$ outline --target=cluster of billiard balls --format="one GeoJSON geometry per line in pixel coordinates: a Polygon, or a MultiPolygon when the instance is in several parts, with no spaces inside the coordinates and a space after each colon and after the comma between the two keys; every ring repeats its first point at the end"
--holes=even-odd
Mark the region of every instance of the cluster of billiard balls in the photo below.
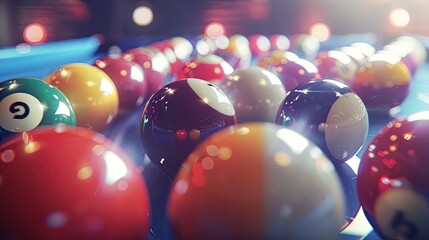
{"type": "MultiPolygon", "coordinates": [[[[360,43],[330,51],[310,52],[305,47],[313,40],[307,36],[291,37],[290,51],[276,47],[265,49],[258,47],[258,36],[252,36],[249,41],[242,36],[234,36],[226,48],[213,48],[207,55],[194,57],[193,45],[186,39],[178,37],[96,60],[93,65],[79,63],[64,65],[42,79],[14,79],[0,83],[0,213],[0,239],[142,239],[148,235],[150,212],[148,193],[141,175],[143,169],[136,166],[126,153],[101,134],[119,117],[124,117],[145,104],[139,128],[145,155],[173,181],[167,209],[176,239],[334,239],[343,227],[344,206],[343,191],[334,166],[339,166],[357,154],[367,138],[369,122],[368,111],[386,112],[402,103],[407,95],[412,76],[425,57],[417,40],[409,37],[399,38],[376,53],[371,46],[360,43]]],[[[429,236],[424,224],[429,220],[429,165],[426,161],[425,145],[429,140],[429,113],[420,113],[388,124],[365,150],[359,170],[358,181],[359,198],[369,220],[380,235],[387,238],[424,239],[429,236]]],[[[275,43],[281,36],[274,35],[270,42],[275,43]]],[[[201,39],[211,46],[210,39],[201,39]]]]}

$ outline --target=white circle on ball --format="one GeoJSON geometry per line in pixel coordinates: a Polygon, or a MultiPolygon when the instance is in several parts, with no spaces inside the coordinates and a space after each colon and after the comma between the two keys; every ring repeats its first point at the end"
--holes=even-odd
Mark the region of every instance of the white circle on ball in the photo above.
{"type": "Polygon", "coordinates": [[[25,93],[15,93],[7,96],[0,101],[0,109],[1,115],[0,122],[0,126],[7,131],[12,132],[19,132],[28,131],[33,129],[37,127],[41,122],[43,118],[44,114],[44,109],[42,103],[35,97],[29,94],[25,93]]]}
{"type": "Polygon", "coordinates": [[[227,96],[220,89],[210,82],[199,79],[193,78],[188,78],[187,81],[192,90],[199,96],[201,100],[214,109],[223,114],[229,116],[235,116],[235,110],[231,102],[227,96]]]}
{"type": "Polygon", "coordinates": [[[326,144],[330,153],[337,159],[345,161],[353,157],[360,149],[364,143],[368,133],[369,123],[367,111],[361,99],[355,93],[347,93],[340,96],[333,104],[328,114],[325,128],[325,136],[326,144]]]}
{"type": "Polygon", "coordinates": [[[382,193],[376,200],[374,208],[375,214],[375,219],[379,228],[385,237],[392,239],[414,239],[421,240],[429,238],[429,229],[426,227],[429,220],[429,205],[427,199],[422,195],[412,189],[400,188],[388,190],[382,193]]]}

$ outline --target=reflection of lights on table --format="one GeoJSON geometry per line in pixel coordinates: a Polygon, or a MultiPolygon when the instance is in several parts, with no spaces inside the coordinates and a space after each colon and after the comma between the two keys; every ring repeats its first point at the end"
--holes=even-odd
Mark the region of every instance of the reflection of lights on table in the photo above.
{"type": "MultiPolygon", "coordinates": [[[[365,236],[369,234],[372,230],[373,229],[369,222],[367,220],[363,212],[362,208],[360,208],[355,218],[350,224],[350,225],[341,232],[343,234],[361,236],[365,236]]],[[[355,156],[346,162],[346,164],[348,164],[356,174],[357,174],[360,161],[360,158],[356,156],[355,156]]]]}

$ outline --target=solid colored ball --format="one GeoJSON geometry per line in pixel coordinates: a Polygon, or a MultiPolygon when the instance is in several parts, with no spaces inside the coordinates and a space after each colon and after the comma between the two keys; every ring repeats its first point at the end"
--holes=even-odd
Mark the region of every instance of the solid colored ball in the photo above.
{"type": "Polygon", "coordinates": [[[6,81],[0,83],[0,135],[18,133],[31,130],[39,126],[53,126],[59,124],[64,124],[72,126],[76,126],[76,117],[69,101],[61,91],[49,84],[38,79],[26,78],[19,78],[6,81]]]}
{"type": "Polygon", "coordinates": [[[177,80],[188,78],[197,78],[216,83],[223,79],[228,75],[232,73],[234,70],[230,64],[220,57],[212,54],[207,54],[209,55],[199,56],[192,59],[185,63],[185,66],[178,72],[177,80]]]}
{"type": "Polygon", "coordinates": [[[418,67],[418,64],[415,58],[414,59],[411,53],[411,50],[400,46],[399,44],[389,44],[385,46],[384,45],[383,50],[382,50],[377,53],[383,53],[392,54],[397,56],[401,58],[401,62],[402,62],[406,65],[412,76],[414,75],[418,67]]]}
{"type": "Polygon", "coordinates": [[[94,62],[94,66],[98,67],[106,73],[107,73],[114,83],[118,92],[119,100],[119,108],[124,112],[128,112],[133,110],[142,105],[144,101],[148,98],[147,94],[147,90],[148,84],[143,71],[141,67],[137,64],[128,59],[118,56],[108,56],[103,58],[99,59],[94,62]]]}
{"type": "Polygon", "coordinates": [[[154,44],[149,45],[150,48],[153,48],[158,50],[162,52],[163,54],[167,59],[169,63],[170,67],[171,74],[176,74],[183,66],[186,59],[180,59],[176,53],[175,50],[175,46],[173,45],[173,41],[170,39],[168,39],[163,41],[152,43],[154,44]]]}
{"type": "Polygon", "coordinates": [[[268,123],[251,123],[225,129],[213,135],[199,145],[188,157],[173,184],[168,205],[168,214],[176,239],[336,239],[342,223],[344,202],[341,187],[335,169],[319,148],[302,136],[290,130],[268,123]]]}
{"type": "Polygon", "coordinates": [[[342,52],[335,50],[331,50],[329,51],[325,51],[319,52],[313,61],[314,65],[318,68],[319,74],[321,78],[329,78],[338,80],[342,81],[347,84],[350,84],[352,80],[353,80],[358,69],[358,65],[346,54],[342,52]]]}
{"type": "Polygon", "coordinates": [[[183,37],[175,37],[171,38],[171,43],[173,47],[174,52],[178,59],[179,59],[183,62],[184,62],[188,61],[190,57],[193,52],[193,46],[191,42],[187,39],[183,37]]]}
{"type": "Polygon", "coordinates": [[[272,65],[270,70],[278,76],[285,87],[287,91],[291,91],[298,85],[302,83],[308,82],[313,79],[320,78],[319,70],[317,68],[314,64],[304,59],[298,59],[293,61],[281,61],[272,65]]]}
{"type": "Polygon", "coordinates": [[[271,48],[271,44],[269,38],[263,35],[257,34],[255,34],[249,37],[249,46],[253,57],[258,57],[267,53],[268,53],[271,48]]]}
{"type": "Polygon", "coordinates": [[[145,239],[148,233],[149,223],[149,200],[144,181],[131,159],[106,138],[88,129],[59,126],[52,128],[35,130],[24,134],[9,141],[0,146],[0,218],[0,239],[128,239],[132,240],[145,239]]]}
{"type": "Polygon", "coordinates": [[[377,232],[384,238],[389,239],[429,239],[429,231],[427,224],[429,217],[429,150],[427,146],[429,139],[429,112],[419,112],[405,119],[392,121],[378,133],[368,146],[360,162],[357,182],[359,198],[363,208],[377,232]]]}
{"type": "Polygon", "coordinates": [[[279,78],[272,73],[260,67],[249,67],[247,68],[242,68],[235,71],[230,75],[219,83],[220,87],[225,93],[231,101],[236,111],[237,116],[237,120],[239,123],[256,121],[269,122],[274,122],[279,107],[286,95],[285,89],[279,78]]]}
{"type": "Polygon", "coordinates": [[[236,118],[234,108],[227,96],[217,87],[211,83],[200,79],[190,78],[172,82],[162,88],[150,98],[143,112],[141,122],[141,137],[144,148],[150,160],[169,176],[174,178],[181,165],[191,151],[203,140],[215,132],[225,127],[236,124],[236,118]]]}
{"type": "Polygon", "coordinates": [[[355,94],[351,90],[348,86],[335,80],[327,79],[312,81],[299,85],[286,96],[279,109],[276,120],[276,123],[287,127],[303,135],[320,147],[332,162],[336,164],[342,163],[355,155],[362,147],[367,137],[369,124],[367,111],[361,99],[355,94]]]}
{"type": "Polygon", "coordinates": [[[44,78],[46,82],[58,88],[69,100],[76,114],[77,126],[93,129],[95,131],[102,131],[108,127],[113,121],[117,114],[119,105],[118,92],[111,78],[103,71],[91,65],[79,63],[68,64],[61,67],[49,75],[44,78]]]}
{"type": "Polygon", "coordinates": [[[158,91],[166,82],[170,74],[170,65],[167,59],[163,53],[157,49],[145,47],[145,48],[141,47],[126,51],[123,55],[124,59],[133,61],[137,63],[144,71],[147,82],[148,87],[147,92],[147,96],[150,97],[154,93],[158,91]]]}
{"type": "Polygon", "coordinates": [[[389,54],[374,54],[368,58],[366,63],[359,69],[351,85],[352,90],[363,100],[368,110],[371,111],[388,112],[390,109],[399,105],[405,100],[408,95],[411,77],[409,70],[401,61],[399,57],[389,54]]]}

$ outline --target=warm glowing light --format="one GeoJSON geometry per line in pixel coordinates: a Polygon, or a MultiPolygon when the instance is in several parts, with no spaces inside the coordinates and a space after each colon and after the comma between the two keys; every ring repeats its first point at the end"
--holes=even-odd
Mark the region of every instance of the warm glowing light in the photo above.
{"type": "Polygon", "coordinates": [[[327,40],[329,39],[331,34],[330,29],[326,24],[322,23],[314,23],[310,28],[309,34],[313,36],[322,42],[327,40]]]}
{"type": "Polygon", "coordinates": [[[45,42],[47,37],[47,32],[45,26],[41,25],[43,24],[35,23],[31,23],[24,28],[23,35],[24,40],[29,43],[37,44],[45,42]]]}
{"type": "Polygon", "coordinates": [[[146,26],[152,23],[153,19],[153,12],[149,7],[145,6],[138,6],[133,12],[132,17],[135,24],[141,26],[146,26]]]}
{"type": "Polygon", "coordinates": [[[209,23],[205,28],[205,35],[209,37],[210,38],[215,39],[221,36],[225,35],[225,27],[221,23],[215,22],[211,22],[213,23],[209,23]]]}
{"type": "Polygon", "coordinates": [[[391,11],[389,15],[389,19],[391,24],[396,27],[404,27],[408,25],[410,21],[410,16],[408,12],[404,9],[400,8],[396,8],[391,11]]]}

